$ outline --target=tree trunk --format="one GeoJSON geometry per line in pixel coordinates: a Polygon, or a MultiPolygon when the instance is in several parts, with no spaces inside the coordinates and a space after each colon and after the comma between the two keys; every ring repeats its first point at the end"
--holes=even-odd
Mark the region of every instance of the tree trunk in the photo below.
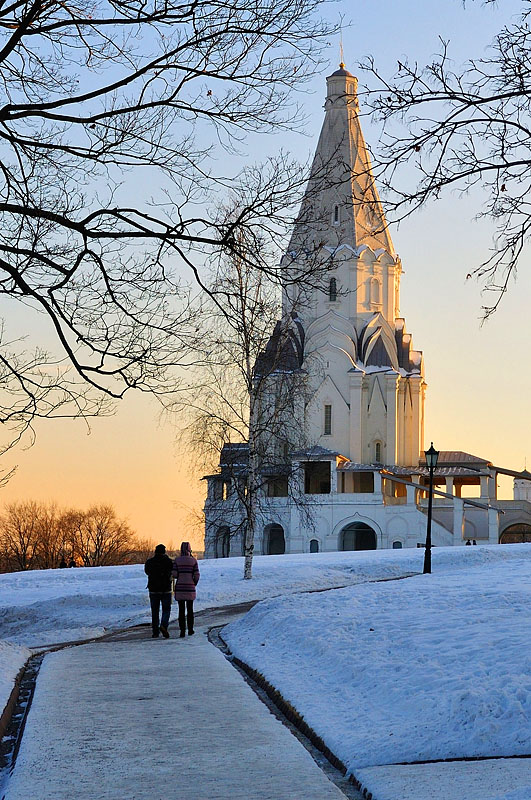
{"type": "Polygon", "coordinates": [[[245,504],[247,517],[246,521],[244,553],[245,557],[244,566],[244,580],[252,579],[252,564],[254,552],[254,539],[255,535],[257,503],[258,499],[257,494],[260,484],[260,472],[259,468],[257,432],[256,416],[259,403],[258,393],[251,390],[250,397],[249,442],[249,468],[246,500],[245,504]]]}
{"type": "Polygon", "coordinates": [[[254,519],[249,515],[247,520],[247,524],[245,534],[245,540],[244,553],[245,557],[244,562],[244,580],[252,579],[252,566],[254,551],[254,519]]]}

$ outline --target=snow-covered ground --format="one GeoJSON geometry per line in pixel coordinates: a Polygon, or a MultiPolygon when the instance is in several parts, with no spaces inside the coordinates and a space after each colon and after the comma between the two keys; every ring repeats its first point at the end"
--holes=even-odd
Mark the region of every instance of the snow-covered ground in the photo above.
{"type": "MultiPolygon", "coordinates": [[[[34,571],[0,574],[0,639],[31,647],[101,635],[106,630],[146,622],[150,619],[146,579],[142,565],[34,571]]],[[[355,584],[422,571],[423,551],[419,549],[346,552],[254,557],[253,581],[243,581],[243,558],[236,558],[200,561],[201,577],[195,606],[197,610],[304,591],[355,584]]],[[[434,574],[444,570],[511,561],[527,546],[509,545],[503,547],[439,548],[433,551],[434,574]]]]}
{"type": "Polygon", "coordinates": [[[15,679],[19,671],[30,655],[30,651],[24,647],[6,642],[0,640],[0,714],[2,713],[12,691],[15,679]]]}
{"type": "Polygon", "coordinates": [[[332,592],[273,599],[255,606],[245,617],[224,629],[224,636],[233,653],[259,671],[293,704],[334,753],[355,773],[365,767],[411,761],[480,756],[508,756],[530,753],[531,693],[531,544],[435,550],[432,576],[417,575],[407,580],[359,585],[332,592]]]}
{"type": "Polygon", "coordinates": [[[357,776],[377,800],[531,800],[531,770],[529,759],[508,758],[471,761],[438,762],[419,765],[410,765],[374,767],[359,770],[357,776]]]}
{"type": "MultiPolygon", "coordinates": [[[[0,714],[8,699],[15,676],[30,654],[26,647],[36,648],[55,643],[79,640],[99,636],[110,630],[150,621],[150,615],[146,579],[142,564],[133,566],[45,570],[0,574],[0,714]]],[[[254,577],[252,581],[243,581],[243,558],[222,559],[200,562],[201,576],[196,604],[198,610],[301,591],[353,584],[368,580],[396,576],[421,569],[421,556],[419,552],[380,551],[376,553],[341,553],[288,556],[257,556],[254,561],[254,577]]]]}
{"type": "MultiPolygon", "coordinates": [[[[0,575],[0,638],[31,647],[101,635],[105,630],[148,621],[150,617],[146,578],[142,565],[33,571],[0,575]]],[[[243,581],[243,558],[236,558],[200,561],[201,578],[195,606],[197,610],[300,591],[353,584],[368,580],[397,576],[422,569],[422,558],[419,550],[272,556],[259,556],[254,559],[253,581],[243,581]]]]}
{"type": "MultiPolygon", "coordinates": [[[[531,544],[434,549],[432,576],[421,576],[423,550],[378,551],[255,557],[253,581],[242,581],[242,558],[202,561],[197,610],[267,598],[240,621],[224,629],[232,651],[263,673],[295,706],[332,749],[382,800],[400,795],[411,800],[428,800],[425,789],[403,791],[404,783],[391,783],[405,768],[378,766],[414,760],[482,755],[515,755],[530,752],[531,681],[530,630],[531,544]],[[297,595],[293,593],[343,586],[336,591],[297,595]],[[409,579],[368,583],[410,574],[409,579]]],[[[101,635],[104,631],[150,620],[145,574],[140,566],[41,571],[0,575],[0,710],[4,707],[17,672],[33,647],[101,635]]],[[[509,762],[501,762],[493,780],[483,800],[531,800],[531,786],[525,786],[525,775],[501,792],[503,773],[509,762]]]]}

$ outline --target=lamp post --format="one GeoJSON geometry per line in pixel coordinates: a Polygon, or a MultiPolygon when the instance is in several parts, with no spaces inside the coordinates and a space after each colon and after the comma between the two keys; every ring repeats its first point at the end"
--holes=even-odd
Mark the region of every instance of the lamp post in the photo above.
{"type": "Polygon", "coordinates": [[[432,512],[433,490],[433,474],[436,467],[439,454],[440,453],[433,448],[433,441],[429,450],[425,452],[426,462],[429,469],[429,490],[428,507],[427,530],[425,546],[424,566],[423,573],[431,573],[431,534],[432,512]]]}

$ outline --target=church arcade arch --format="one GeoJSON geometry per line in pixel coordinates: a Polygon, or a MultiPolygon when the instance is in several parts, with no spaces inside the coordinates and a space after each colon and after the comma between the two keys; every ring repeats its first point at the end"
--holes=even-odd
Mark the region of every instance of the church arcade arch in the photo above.
{"type": "Polygon", "coordinates": [[[343,528],[340,535],[339,545],[339,549],[343,551],[362,550],[371,550],[376,549],[377,543],[376,532],[368,524],[361,522],[356,522],[348,525],[343,528]]]}
{"type": "Polygon", "coordinates": [[[531,525],[527,523],[517,523],[509,526],[500,534],[499,541],[500,544],[515,543],[531,542],[531,525]]]}
{"type": "Polygon", "coordinates": [[[265,526],[263,534],[263,554],[267,555],[284,554],[285,552],[285,541],[284,530],[282,526],[276,523],[265,526]]]}

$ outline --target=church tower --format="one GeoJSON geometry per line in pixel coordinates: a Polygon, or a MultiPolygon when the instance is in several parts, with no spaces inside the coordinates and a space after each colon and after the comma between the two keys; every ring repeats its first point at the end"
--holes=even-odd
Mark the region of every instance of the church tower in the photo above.
{"type": "Polygon", "coordinates": [[[286,280],[283,307],[285,317],[294,317],[304,356],[304,366],[313,381],[314,397],[307,409],[306,428],[310,441],[332,451],[337,451],[357,464],[417,465],[423,444],[424,399],[425,387],[422,353],[414,349],[399,310],[401,262],[396,254],[375,184],[369,155],[360,126],[357,81],[343,66],[327,78],[325,117],[310,175],[289,248],[282,262],[286,280]],[[306,273],[311,277],[300,290],[300,281],[289,281],[306,273]]]}

